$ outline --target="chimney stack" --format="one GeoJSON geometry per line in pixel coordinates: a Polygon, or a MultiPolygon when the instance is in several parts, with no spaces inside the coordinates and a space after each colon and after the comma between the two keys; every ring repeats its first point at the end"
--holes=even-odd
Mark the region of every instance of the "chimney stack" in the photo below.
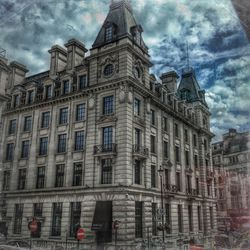
{"type": "Polygon", "coordinates": [[[86,49],[84,44],[79,41],[75,39],[71,39],[64,45],[67,49],[67,70],[71,70],[75,67],[81,64],[84,58],[85,54],[88,50],[86,49]]]}
{"type": "Polygon", "coordinates": [[[28,70],[25,65],[22,64],[15,61],[12,61],[9,66],[11,70],[11,87],[15,86],[22,83],[26,76],[26,74],[28,71],[28,70]]]}
{"type": "Polygon", "coordinates": [[[58,45],[55,45],[48,51],[51,55],[50,68],[50,76],[54,76],[59,72],[65,69],[67,62],[67,54],[66,50],[62,47],[58,45]]]}
{"type": "Polygon", "coordinates": [[[160,78],[162,80],[162,84],[169,89],[170,92],[172,93],[177,91],[177,79],[179,78],[178,74],[174,71],[170,71],[170,72],[163,73],[160,78]]]}

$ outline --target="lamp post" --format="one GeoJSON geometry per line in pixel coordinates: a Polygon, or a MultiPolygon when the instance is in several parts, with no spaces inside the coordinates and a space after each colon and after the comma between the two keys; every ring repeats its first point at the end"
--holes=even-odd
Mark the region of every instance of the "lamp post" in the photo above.
{"type": "Polygon", "coordinates": [[[159,167],[158,172],[160,177],[160,181],[161,197],[161,210],[162,216],[161,214],[162,219],[161,217],[162,221],[162,237],[163,243],[165,242],[164,231],[164,212],[163,197],[163,180],[162,182],[163,174],[164,170],[163,169],[161,165],[160,164],[160,169],[159,167]]]}

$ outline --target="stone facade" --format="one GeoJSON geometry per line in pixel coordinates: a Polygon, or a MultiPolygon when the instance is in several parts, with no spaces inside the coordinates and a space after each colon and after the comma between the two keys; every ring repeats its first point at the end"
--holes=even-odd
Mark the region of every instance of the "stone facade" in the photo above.
{"type": "Polygon", "coordinates": [[[250,132],[238,132],[234,129],[229,129],[228,133],[223,135],[223,140],[215,143],[212,145],[213,155],[213,162],[215,173],[215,193],[218,200],[217,206],[218,218],[218,225],[220,230],[227,230],[231,229],[238,230],[235,219],[241,224],[245,223],[239,219],[242,216],[249,216],[250,206],[250,198],[249,194],[250,190],[250,178],[249,169],[250,155],[249,146],[250,132]]]}
{"type": "MultiPolygon", "coordinates": [[[[96,238],[100,237],[108,245],[113,245],[115,240],[115,231],[109,221],[103,222],[96,217],[97,201],[112,201],[112,215],[111,222],[119,221],[119,228],[117,232],[117,244],[134,247],[141,244],[148,236],[155,242],[162,237],[161,224],[161,186],[163,191],[165,241],[169,248],[176,249],[177,245],[184,249],[190,241],[210,247],[216,224],[216,213],[212,179],[213,169],[211,161],[210,142],[213,135],[210,131],[209,114],[203,91],[199,87],[192,69],[183,72],[179,86],[177,91],[178,75],[174,72],[162,73],[160,84],[150,72],[151,63],[147,48],[142,39],[142,27],[135,23],[131,6],[127,1],[112,1],[109,13],[88,56],[84,44],[74,39],[67,42],[64,49],[56,44],[49,51],[51,58],[50,69],[39,74],[25,77],[27,70],[19,65],[10,70],[6,95],[10,95],[10,100],[6,102],[2,117],[2,130],[0,151],[1,187],[6,205],[1,211],[8,228],[8,237],[17,238],[31,236],[27,226],[34,216],[34,204],[42,204],[42,215],[36,218],[41,224],[40,239],[50,242],[70,240],[75,241],[69,234],[72,227],[72,202],[79,202],[81,209],[78,222],[86,231],[91,232],[91,228],[96,231],[96,238]],[[107,226],[111,233],[112,241],[97,235],[100,229],[93,229],[95,220],[102,226],[107,226]],[[80,183],[74,184],[76,177],[74,171],[76,164],[81,164],[80,183]],[[54,217],[55,203],[61,203],[58,222],[54,217]],[[47,111],[49,115],[48,123],[44,126],[44,115],[47,111]],[[62,115],[62,108],[67,108],[67,115],[62,115]],[[66,139],[59,142],[60,135],[66,135],[66,139]],[[18,204],[22,204],[21,212],[17,213],[18,204]],[[77,132],[83,132],[84,136],[77,138],[77,132]],[[39,178],[39,168],[45,171],[39,178]],[[163,176],[158,173],[159,168],[165,172],[163,176]],[[57,172],[58,166],[64,166],[62,171],[57,172]],[[27,116],[31,125],[26,128],[27,116]],[[10,157],[11,149],[13,143],[13,157],[10,157]],[[84,111],[78,110],[82,103],[84,111]],[[42,138],[48,138],[48,143],[44,142],[42,138]],[[24,141],[28,141],[28,145],[25,149],[24,141]],[[43,186],[37,183],[43,179],[43,186]],[[57,229],[54,233],[53,222],[57,229]],[[13,119],[15,124],[10,129],[13,119]]],[[[90,243],[95,241],[95,237],[87,237],[84,242],[90,243]]],[[[11,64],[6,67],[11,69],[11,64]]]]}

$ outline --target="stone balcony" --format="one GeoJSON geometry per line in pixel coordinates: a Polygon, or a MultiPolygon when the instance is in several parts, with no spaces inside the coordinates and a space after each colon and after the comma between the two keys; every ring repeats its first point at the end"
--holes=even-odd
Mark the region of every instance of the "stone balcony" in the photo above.
{"type": "Polygon", "coordinates": [[[116,155],[117,151],[117,144],[111,143],[113,144],[107,144],[95,145],[94,148],[94,155],[99,155],[97,156],[104,155],[116,155]]]}
{"type": "Polygon", "coordinates": [[[187,198],[190,200],[194,200],[197,195],[198,197],[198,193],[196,189],[191,188],[187,188],[186,191],[187,198]]]}
{"type": "Polygon", "coordinates": [[[178,189],[176,185],[166,184],[164,185],[163,186],[163,191],[165,196],[169,197],[173,196],[172,197],[178,192],[178,189]]]}
{"type": "Polygon", "coordinates": [[[141,158],[147,158],[149,154],[149,149],[143,146],[139,145],[135,144],[137,145],[133,145],[133,151],[132,149],[133,155],[134,156],[141,158]]]}

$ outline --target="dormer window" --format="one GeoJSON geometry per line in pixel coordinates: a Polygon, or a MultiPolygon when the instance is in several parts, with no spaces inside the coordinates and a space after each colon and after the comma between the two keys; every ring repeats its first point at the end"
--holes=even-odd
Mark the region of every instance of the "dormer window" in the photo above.
{"type": "Polygon", "coordinates": [[[67,80],[63,82],[63,94],[68,94],[70,90],[70,88],[69,81],[67,80]]]}
{"type": "Polygon", "coordinates": [[[48,99],[52,98],[52,85],[47,85],[45,88],[45,98],[48,99]]]}
{"type": "Polygon", "coordinates": [[[105,31],[105,41],[107,42],[112,40],[113,38],[113,28],[114,27],[110,26],[106,28],[105,31]]]}
{"type": "Polygon", "coordinates": [[[136,29],[135,35],[135,39],[138,45],[139,44],[140,46],[141,42],[141,33],[137,30],[136,29]]]}
{"type": "Polygon", "coordinates": [[[30,104],[34,102],[34,90],[30,90],[29,92],[28,90],[28,94],[27,103],[30,104]]]}
{"type": "Polygon", "coordinates": [[[14,108],[20,105],[19,104],[20,99],[19,95],[14,95],[13,98],[13,106],[14,108]]]}

